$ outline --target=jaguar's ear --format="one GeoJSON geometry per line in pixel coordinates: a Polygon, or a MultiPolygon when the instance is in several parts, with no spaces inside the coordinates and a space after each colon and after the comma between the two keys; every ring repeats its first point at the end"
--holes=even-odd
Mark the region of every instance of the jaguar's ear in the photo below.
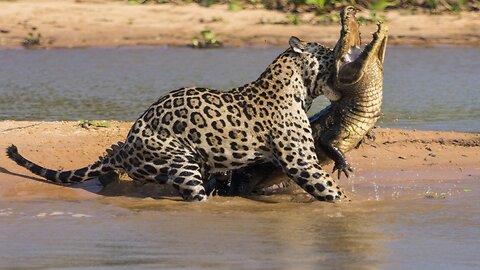
{"type": "Polygon", "coordinates": [[[289,40],[289,44],[293,51],[297,53],[303,53],[306,49],[306,42],[305,42],[294,36],[291,36],[289,40]]]}

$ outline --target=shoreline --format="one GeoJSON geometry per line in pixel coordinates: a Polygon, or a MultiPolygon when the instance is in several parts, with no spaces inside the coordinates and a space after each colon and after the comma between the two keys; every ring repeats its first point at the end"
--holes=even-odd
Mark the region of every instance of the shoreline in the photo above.
{"type": "MultiPolygon", "coordinates": [[[[343,176],[340,180],[341,185],[347,187],[354,182],[371,186],[371,181],[383,185],[393,185],[393,183],[402,183],[406,185],[421,183],[425,185],[458,180],[476,181],[480,180],[480,133],[471,133],[436,131],[425,131],[379,128],[375,130],[376,138],[375,142],[367,141],[358,148],[346,154],[347,159],[356,168],[353,176],[347,180],[343,176]]],[[[80,127],[78,121],[58,121],[54,122],[34,121],[0,121],[0,148],[2,152],[8,145],[15,144],[27,159],[53,169],[73,169],[82,167],[94,161],[112,144],[124,139],[133,122],[124,122],[110,121],[110,127],[87,129],[80,127]]],[[[82,189],[54,185],[40,181],[41,179],[8,159],[5,154],[0,154],[0,199],[5,200],[31,200],[42,199],[69,200],[102,198],[102,196],[82,189]]],[[[138,188],[131,185],[127,188],[120,186],[106,191],[105,196],[156,197],[151,191],[141,195],[138,188]]],[[[324,168],[329,173],[332,168],[332,163],[324,168]]]]}
{"type": "MultiPolygon", "coordinates": [[[[298,25],[289,24],[287,14],[276,11],[261,9],[248,9],[237,11],[229,11],[227,5],[216,5],[206,8],[195,4],[179,5],[168,4],[150,5],[131,5],[121,2],[84,2],[49,0],[39,1],[21,0],[12,2],[6,1],[0,2],[0,49],[19,49],[26,38],[33,40],[40,34],[39,45],[31,48],[74,48],[156,46],[183,47],[189,44],[194,36],[199,36],[202,30],[211,30],[227,47],[287,47],[289,37],[294,35],[308,41],[315,41],[331,47],[338,40],[340,26],[336,23],[314,25],[302,22],[298,25]]],[[[404,11],[388,11],[389,46],[438,47],[480,47],[480,18],[477,12],[464,12],[457,14],[449,14],[431,15],[423,13],[412,14],[404,11]]],[[[366,41],[375,28],[374,24],[362,25],[363,36],[366,41]]],[[[299,18],[304,21],[312,20],[314,14],[302,13],[299,18]]],[[[369,16],[367,11],[363,10],[358,16],[369,16]]]]}

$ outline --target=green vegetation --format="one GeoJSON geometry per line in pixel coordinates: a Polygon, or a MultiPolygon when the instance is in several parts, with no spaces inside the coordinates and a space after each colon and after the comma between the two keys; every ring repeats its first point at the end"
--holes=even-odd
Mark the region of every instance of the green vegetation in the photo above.
{"type": "MultiPolygon", "coordinates": [[[[245,9],[265,8],[265,9],[281,11],[286,13],[286,20],[277,22],[261,22],[259,23],[289,24],[298,25],[303,23],[314,24],[321,24],[339,22],[338,11],[343,7],[349,5],[354,6],[363,11],[369,11],[368,15],[359,15],[358,18],[362,24],[369,24],[381,21],[385,22],[388,19],[383,11],[399,9],[404,13],[413,13],[419,11],[435,14],[447,12],[452,13],[457,13],[463,11],[480,11],[480,4],[478,0],[123,0],[133,4],[159,4],[166,3],[183,4],[194,3],[207,8],[213,5],[220,4],[227,5],[230,11],[237,11],[245,9]],[[316,17],[306,21],[302,20],[301,12],[315,13],[316,17]]],[[[213,47],[207,43],[202,47],[202,41],[198,38],[192,39],[192,47],[199,48],[213,47]]]]}
{"type": "Polygon", "coordinates": [[[97,128],[106,128],[110,127],[110,123],[107,121],[101,120],[103,121],[95,120],[80,120],[79,126],[86,129],[97,128]]]}
{"type": "Polygon", "coordinates": [[[369,14],[369,17],[361,16],[358,17],[358,21],[363,24],[373,24],[379,22],[386,22],[387,20],[386,16],[378,14],[377,11],[371,10],[369,14]]]}
{"type": "Polygon", "coordinates": [[[396,3],[395,1],[383,0],[372,0],[374,1],[369,1],[368,6],[369,9],[373,11],[382,11],[389,7],[395,7],[396,3]]]}
{"type": "Polygon", "coordinates": [[[19,24],[23,26],[24,29],[28,32],[26,37],[22,40],[21,44],[24,48],[29,49],[36,47],[40,45],[41,45],[42,36],[37,27],[33,26],[32,26],[27,20],[20,23],[19,24]]]}
{"type": "Polygon", "coordinates": [[[361,9],[369,9],[377,12],[390,9],[408,9],[413,11],[421,9],[432,13],[447,12],[474,11],[479,11],[480,5],[477,0],[124,0],[131,4],[153,4],[172,3],[179,4],[196,3],[204,7],[209,7],[216,4],[227,4],[230,10],[235,11],[247,8],[264,8],[273,10],[277,10],[289,13],[308,12],[315,12],[320,15],[324,14],[335,13],[342,7],[348,5],[352,5],[361,9]]]}
{"type": "Polygon", "coordinates": [[[200,38],[196,36],[192,38],[192,40],[190,46],[194,48],[217,48],[222,46],[223,45],[221,41],[219,41],[214,32],[210,30],[203,30],[205,31],[201,31],[200,35],[201,37],[200,38]]]}
{"type": "Polygon", "coordinates": [[[228,6],[229,10],[234,11],[238,11],[243,9],[243,4],[241,2],[235,1],[229,1],[228,6]]]}
{"type": "Polygon", "coordinates": [[[294,25],[298,25],[298,24],[302,23],[300,16],[297,14],[288,14],[287,17],[289,23],[294,25]]]}
{"type": "Polygon", "coordinates": [[[37,30],[36,28],[32,28],[32,31],[28,32],[28,33],[27,37],[23,39],[22,43],[21,43],[23,47],[28,49],[33,47],[38,46],[41,44],[41,33],[37,32],[37,30]]]}
{"type": "Polygon", "coordinates": [[[448,194],[446,193],[428,192],[425,194],[425,198],[430,199],[446,199],[448,196],[448,194]]]}

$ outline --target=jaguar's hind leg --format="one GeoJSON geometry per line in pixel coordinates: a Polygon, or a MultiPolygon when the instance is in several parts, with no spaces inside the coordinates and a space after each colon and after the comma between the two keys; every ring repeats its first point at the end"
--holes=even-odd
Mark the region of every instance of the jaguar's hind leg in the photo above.
{"type": "Polygon", "coordinates": [[[176,157],[166,156],[162,156],[162,158],[147,162],[143,161],[138,161],[137,165],[128,169],[128,174],[131,178],[140,183],[151,182],[162,184],[169,184],[179,191],[184,200],[191,201],[203,201],[207,199],[205,189],[202,184],[203,184],[201,168],[197,163],[189,161],[189,158],[177,156],[176,157]]]}
{"type": "Polygon", "coordinates": [[[127,144],[124,148],[125,153],[131,157],[124,159],[123,167],[128,173],[131,178],[141,182],[155,182],[161,184],[169,184],[179,191],[182,197],[188,201],[203,201],[207,199],[206,193],[203,185],[203,179],[202,175],[203,171],[202,164],[198,156],[181,142],[171,137],[159,139],[150,136],[147,140],[137,139],[130,145],[127,144]]]}
{"type": "Polygon", "coordinates": [[[205,191],[208,196],[214,196],[218,195],[223,196],[232,196],[237,195],[233,189],[232,175],[233,171],[227,171],[225,172],[215,173],[206,178],[208,180],[204,184],[205,191]]]}
{"type": "Polygon", "coordinates": [[[184,200],[189,201],[203,201],[207,200],[207,197],[204,186],[201,184],[203,183],[200,166],[196,163],[184,161],[182,162],[174,162],[170,166],[168,173],[168,182],[172,184],[174,188],[178,190],[184,200]]]}

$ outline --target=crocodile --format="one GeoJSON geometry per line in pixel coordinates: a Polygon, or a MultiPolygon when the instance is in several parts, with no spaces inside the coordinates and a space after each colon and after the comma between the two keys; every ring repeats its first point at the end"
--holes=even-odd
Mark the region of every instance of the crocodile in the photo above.
{"type": "MultiPolygon", "coordinates": [[[[316,153],[322,166],[333,161],[335,162],[333,172],[337,171],[339,179],[342,171],[348,178],[353,169],[345,157],[345,153],[359,146],[366,136],[368,136],[380,117],[383,92],[383,66],[388,36],[388,29],[386,25],[379,23],[370,43],[362,50],[359,24],[355,16],[356,12],[355,8],[348,6],[341,11],[340,15],[342,26],[339,40],[332,51],[335,56],[335,60],[328,83],[333,91],[330,95],[326,95],[331,104],[310,118],[313,137],[315,141],[316,153]]],[[[246,195],[256,190],[286,181],[287,179],[277,167],[271,163],[264,163],[236,170],[227,174],[215,176],[207,185],[220,195],[246,195]]]]}

